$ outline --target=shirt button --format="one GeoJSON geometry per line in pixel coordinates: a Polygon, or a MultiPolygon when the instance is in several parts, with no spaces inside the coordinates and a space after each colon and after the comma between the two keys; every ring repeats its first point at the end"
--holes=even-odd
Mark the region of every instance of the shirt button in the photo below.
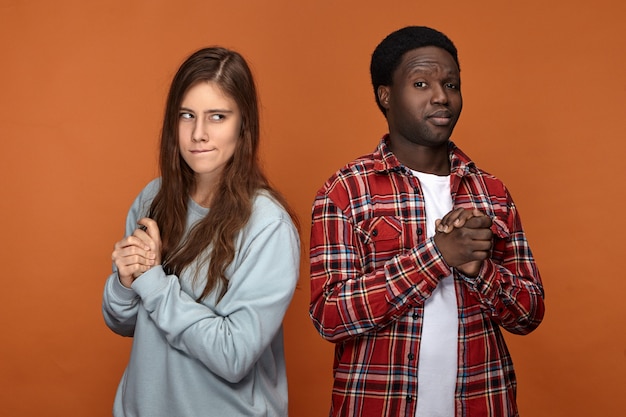
{"type": "Polygon", "coordinates": [[[407,396],[406,398],[407,402],[411,403],[413,401],[413,397],[411,396],[407,396]]]}
{"type": "Polygon", "coordinates": [[[419,315],[416,311],[414,314],[413,312],[412,318],[416,320],[419,318],[419,315]]]}
{"type": "Polygon", "coordinates": [[[408,359],[410,360],[414,360],[415,357],[414,354],[410,353],[409,355],[408,353],[408,359]]]}
{"type": "Polygon", "coordinates": [[[376,237],[378,234],[377,228],[376,230],[375,228],[372,232],[372,236],[376,237]]]}
{"type": "Polygon", "coordinates": [[[420,235],[424,234],[423,233],[423,230],[420,228],[417,229],[417,234],[420,235]]]}

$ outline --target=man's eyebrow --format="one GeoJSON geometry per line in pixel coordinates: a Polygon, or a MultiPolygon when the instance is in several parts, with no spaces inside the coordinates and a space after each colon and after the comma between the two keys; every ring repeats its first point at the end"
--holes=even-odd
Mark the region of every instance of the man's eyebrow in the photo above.
{"type": "Polygon", "coordinates": [[[417,65],[411,65],[407,70],[408,73],[430,73],[434,71],[429,65],[419,64],[415,64],[417,65]]]}
{"type": "MultiPolygon", "coordinates": [[[[415,74],[429,74],[437,72],[435,66],[428,63],[418,63],[411,65],[406,70],[406,74],[410,75],[415,74]]],[[[451,68],[451,69],[443,73],[444,77],[449,78],[460,78],[460,74],[456,69],[451,68]]]]}

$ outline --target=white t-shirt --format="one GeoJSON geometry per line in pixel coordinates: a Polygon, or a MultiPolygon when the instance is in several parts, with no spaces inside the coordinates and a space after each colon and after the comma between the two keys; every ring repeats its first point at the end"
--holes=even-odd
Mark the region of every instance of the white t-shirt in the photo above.
{"type": "MultiPolygon", "coordinates": [[[[453,276],[451,275],[442,280],[424,304],[424,313],[418,365],[418,395],[416,417],[455,417],[455,394],[457,373],[458,337],[458,311],[453,276]]],[[[453,208],[453,204],[450,190],[450,176],[440,176],[412,171],[415,176],[419,178],[425,201],[427,228],[427,237],[435,235],[435,220],[443,218],[453,208]]]]}

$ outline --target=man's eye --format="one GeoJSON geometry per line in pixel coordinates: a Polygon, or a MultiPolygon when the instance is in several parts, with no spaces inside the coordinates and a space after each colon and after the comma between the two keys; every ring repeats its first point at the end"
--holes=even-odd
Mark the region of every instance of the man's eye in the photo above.
{"type": "Polygon", "coordinates": [[[419,82],[414,82],[414,87],[421,88],[425,87],[426,85],[426,83],[422,81],[417,81],[419,82]]]}
{"type": "Polygon", "coordinates": [[[458,85],[453,83],[447,83],[446,86],[447,88],[452,89],[458,89],[458,85]]]}

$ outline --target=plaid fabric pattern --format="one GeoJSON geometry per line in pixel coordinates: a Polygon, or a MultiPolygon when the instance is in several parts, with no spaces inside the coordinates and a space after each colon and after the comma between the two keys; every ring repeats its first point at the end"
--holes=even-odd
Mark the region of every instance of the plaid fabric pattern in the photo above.
{"type": "Polygon", "coordinates": [[[477,208],[493,218],[494,242],[491,259],[484,262],[477,278],[466,277],[446,265],[432,238],[427,238],[424,202],[419,182],[390,152],[385,135],[375,152],[355,160],[332,176],[317,193],[312,210],[311,251],[311,296],[310,315],[315,326],[324,339],[335,343],[334,380],[330,416],[415,416],[419,382],[417,378],[424,301],[430,296],[440,279],[454,272],[459,312],[458,369],[455,399],[456,417],[517,416],[515,376],[511,359],[500,328],[516,334],[527,334],[538,326],[544,315],[543,291],[540,276],[524,234],[514,202],[502,182],[481,170],[454,144],[450,143],[451,189],[454,207],[477,208]]]}

